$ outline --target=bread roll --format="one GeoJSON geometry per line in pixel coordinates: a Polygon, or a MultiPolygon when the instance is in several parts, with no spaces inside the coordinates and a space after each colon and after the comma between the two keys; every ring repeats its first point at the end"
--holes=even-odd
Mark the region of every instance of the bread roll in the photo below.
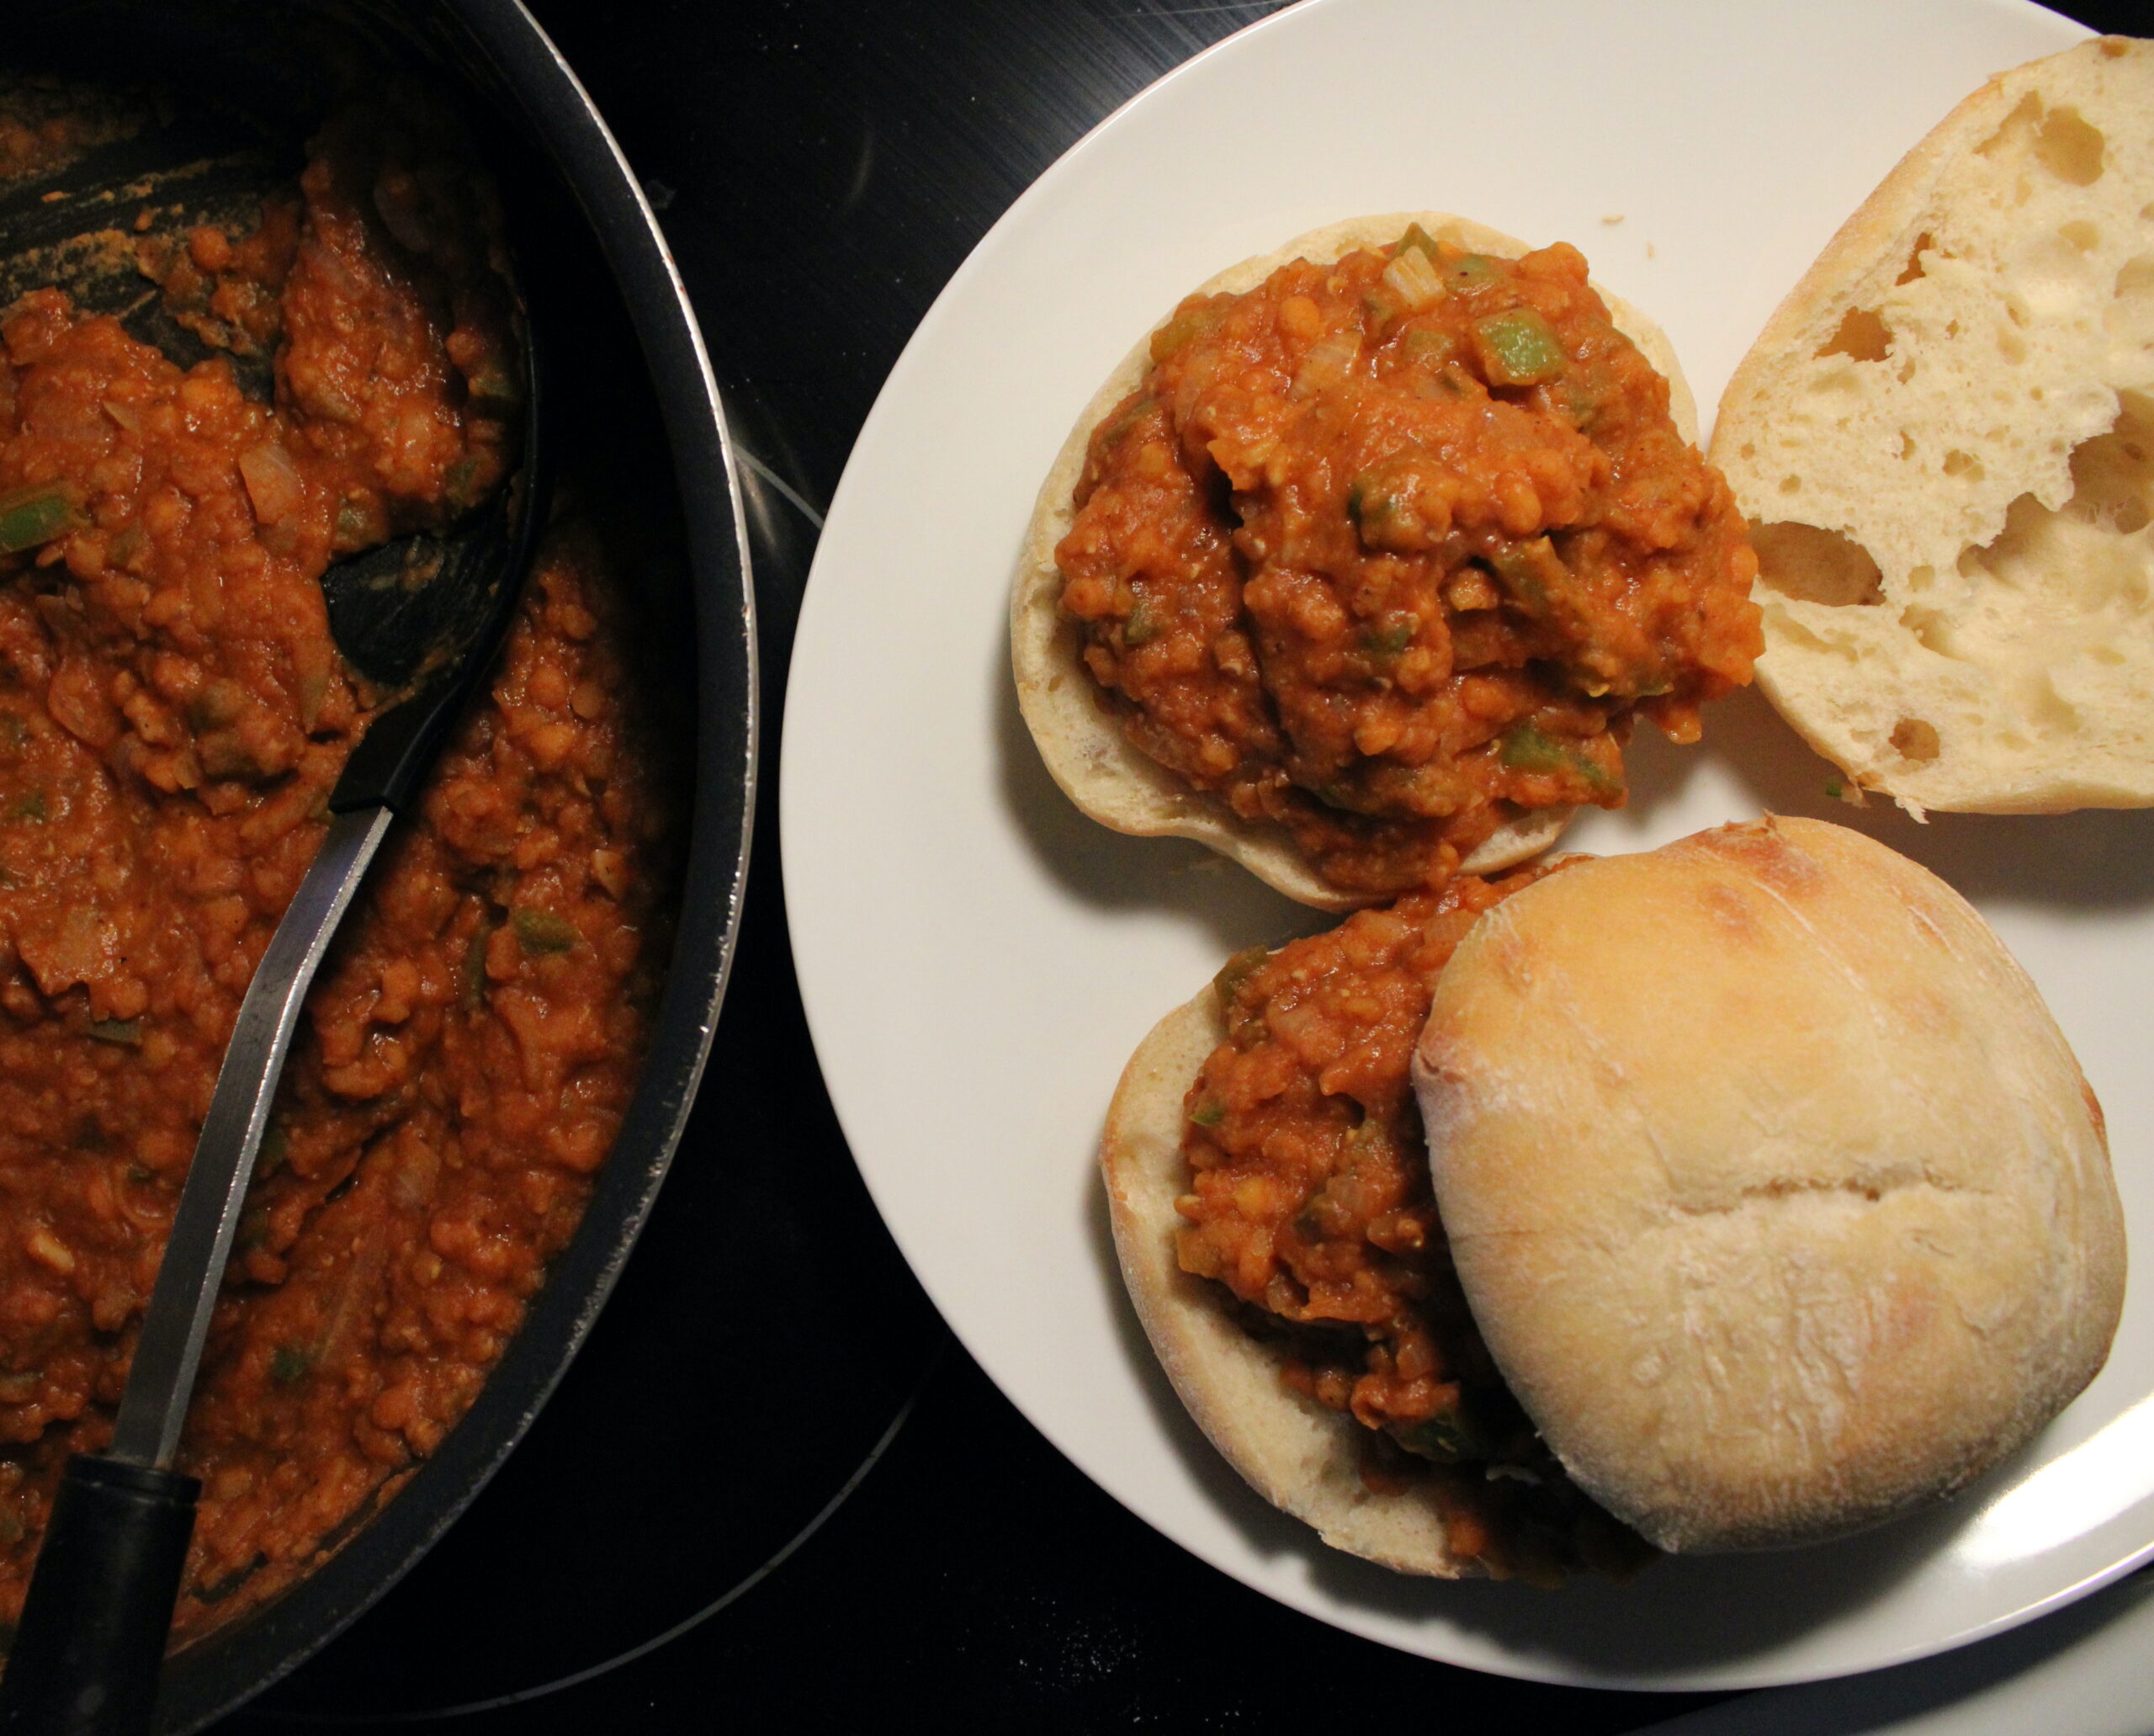
{"type": "MultiPolygon", "coordinates": [[[[1063,584],[1054,551],[1074,523],[1073,493],[1084,466],[1089,436],[1100,420],[1140,385],[1151,366],[1149,331],[1117,367],[1080,416],[1041,489],[1015,575],[1011,601],[1012,662],[1021,710],[1052,777],[1081,811],[1115,830],[1132,836],[1190,837],[1228,857],[1287,896],[1321,910],[1342,910],[1382,900],[1334,888],[1308,864],[1283,826],[1239,816],[1220,799],[1194,788],[1132,744],[1081,663],[1080,631],[1058,609],[1063,584]]],[[[1414,222],[1434,236],[1490,256],[1515,258],[1530,250],[1524,242],[1466,219],[1436,213],[1400,213],[1345,220],[1307,233],[1275,252],[1228,268],[1198,288],[1197,294],[1245,293],[1294,258],[1334,261],[1359,248],[1390,246],[1414,222]]],[[[1520,814],[1467,857],[1462,870],[1484,875],[1527,860],[1552,845],[1573,811],[1567,807],[1520,814]]],[[[1601,289],[1611,320],[1669,382],[1672,417],[1686,440],[1698,438],[1695,403],[1665,335],[1633,307],[1601,289]]]]}
{"type": "Polygon", "coordinates": [[[1653,1542],[1672,1551],[1745,1548],[1805,1542],[1869,1526],[1957,1489],[2031,1438],[2101,1367],[2120,1316],[2125,1269],[2122,1225],[2098,1107],[2035,987],[1974,910],[1929,873],[1860,835],[1815,820],[1772,819],[1704,833],[1649,853],[1578,863],[1506,900],[1475,925],[1441,977],[1414,1062],[1438,1202],[1473,1314],[1506,1379],[1575,1482],[1653,1542]]]}
{"type": "Polygon", "coordinates": [[[1856,211],[1773,316],[1727,388],[1711,453],[1753,521],[1767,650],[1756,669],[1760,687],[1805,739],[1857,781],[1915,808],[2029,813],[2154,804],[2154,43],[2104,37],[1994,78],[1939,123],[1856,211]]]}

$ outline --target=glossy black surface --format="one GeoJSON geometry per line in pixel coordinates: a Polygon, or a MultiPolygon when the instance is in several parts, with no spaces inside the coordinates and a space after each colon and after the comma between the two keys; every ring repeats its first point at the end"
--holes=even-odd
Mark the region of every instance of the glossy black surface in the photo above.
{"type": "MultiPolygon", "coordinates": [[[[495,1484],[429,1558],[353,1631],[228,1726],[234,1733],[405,1728],[414,1716],[475,1734],[681,1729],[1303,1732],[1349,1717],[1586,1734],[1637,1729],[1711,1697],[1605,1694],[1515,1683],[1403,1656],[1296,1617],[1193,1560],[1117,1506],[1045,1444],[945,1335],[868,1208],[824,1096],[791,979],[775,846],[775,726],[813,527],[774,487],[750,487],[766,686],[763,797],[742,947],[703,1095],[651,1224],[581,1360],[495,1484]]],[[[860,424],[910,331],[972,246],[1031,180],[1096,122],[1165,70],[1274,7],[1130,0],[804,0],[735,10],[698,0],[539,0],[534,8],[607,114],[654,200],[696,305],[741,444],[810,507],[828,500],[860,424]]],[[[2130,29],[2137,8],[2072,8],[2098,28],[2130,29]]]]}

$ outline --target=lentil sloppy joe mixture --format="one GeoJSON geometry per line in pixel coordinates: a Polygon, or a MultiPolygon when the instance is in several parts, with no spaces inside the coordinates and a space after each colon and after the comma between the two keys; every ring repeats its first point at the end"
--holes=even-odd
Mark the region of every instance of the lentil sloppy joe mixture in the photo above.
{"type": "Polygon", "coordinates": [[[1415,226],[1389,248],[1352,252],[1332,265],[1294,260],[1247,294],[1191,296],[1152,338],[1149,376],[1094,429],[1058,563],[1086,666],[1138,748],[1247,820],[1279,821],[1332,886],[1373,899],[1442,883],[1472,850],[1521,810],[1623,800],[1622,741],[1640,714],[1680,742],[1696,740],[1700,705],[1748,681],[1762,640],[1749,590],[1757,565],[1729,489],[1674,427],[1667,383],[1612,323],[1577,250],[1560,243],[1513,261],[1467,252],[1415,226]]]}
{"type": "Polygon", "coordinates": [[[1256,948],[1230,960],[1215,984],[1228,1039],[1207,1059],[1186,1097],[1183,1150],[1191,1171],[1175,1247],[1181,1268],[1230,1290],[1244,1328],[1282,1346],[1289,1385],[1363,1425],[1363,1475],[1379,1487],[1426,1481],[1446,1520],[1447,1548],[1496,1575],[1551,1583],[1579,1567],[1626,1576],[1654,1553],[1570,1483],[1504,1385],[1479,1335],[1451,1265],[1431,1189],[1423,1127],[1409,1075],[1413,1048],[1428,1017],[1436,979],[1475,920],[1504,897],[1553,870],[1531,868],[1493,881],[1459,874],[1441,890],[1416,893],[1271,953],[1256,948]]]}
{"type": "MultiPolygon", "coordinates": [[[[326,127],[295,188],[265,204],[258,229],[140,240],[140,264],[171,311],[223,351],[274,354],[275,402],[247,399],[222,354],[188,369],[46,289],[0,315],[0,1622],[19,1611],[61,1463],[105,1445],[161,1251],[241,994],[326,828],[326,796],[383,695],[345,667],[331,638],[320,580],[332,560],[411,530],[448,530],[515,465],[521,375],[491,197],[439,116],[398,96],[326,127]]],[[[204,1484],[175,1632],[183,1641],[273,1595],[299,1577],[436,1447],[470,1404],[580,1214],[633,1091],[666,952],[676,799],[624,687],[622,613],[591,535],[567,518],[551,528],[493,680],[446,750],[417,813],[394,833],[314,986],[286,1071],[215,1320],[180,1462],[204,1484]]]]}

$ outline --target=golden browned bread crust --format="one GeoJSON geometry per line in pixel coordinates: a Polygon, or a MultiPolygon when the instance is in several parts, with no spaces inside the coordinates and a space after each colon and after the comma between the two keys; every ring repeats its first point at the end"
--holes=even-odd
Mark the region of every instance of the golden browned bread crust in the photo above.
{"type": "Polygon", "coordinates": [[[1766,325],[1723,395],[1711,452],[1753,523],[1766,645],[1758,683],[1799,733],[1864,787],[1892,794],[1911,808],[2035,813],[2154,802],[2154,43],[2104,37],[2000,76],[1965,100],[1907,156],[1847,222],[1766,325]]]}
{"type": "Polygon", "coordinates": [[[1653,1542],[1671,1551],[1744,1548],[1810,1541],[1867,1526],[1954,1490],[2029,1441],[2101,1367],[2121,1312],[2124,1231],[2098,1106],[2035,987],[1974,910],[1929,872],[1860,834],[1814,820],[1772,818],[1704,833],[1652,852],[1582,863],[1516,894],[1475,925],[1440,978],[1414,1064],[1437,1197],[1460,1279],[1503,1374],[1575,1482],[1653,1542]]]}
{"type": "MultiPolygon", "coordinates": [[[[1073,498],[1092,428],[1141,384],[1150,365],[1149,331],[1111,374],[1078,419],[1042,487],[1015,575],[1011,598],[1012,662],[1021,713],[1052,776],[1082,812],[1120,832],[1192,838],[1238,862],[1286,895],[1322,910],[1344,910],[1383,900],[1333,888],[1305,861],[1283,826],[1243,819],[1217,797],[1194,788],[1131,744],[1082,664],[1078,629],[1058,610],[1063,581],[1053,553],[1074,521],[1073,498]]],[[[1527,244],[1467,219],[1426,212],[1372,215],[1343,220],[1307,233],[1274,252],[1231,266],[1201,286],[1196,294],[1245,293],[1292,259],[1334,260],[1361,247],[1390,245],[1414,222],[1431,235],[1488,255],[1516,258],[1527,244]]],[[[1469,856],[1462,870],[1484,875],[1527,861],[1554,843],[1573,812],[1564,808],[1520,815],[1469,856]]],[[[1602,289],[1613,321],[1669,382],[1673,417],[1686,439],[1696,439],[1695,406],[1665,335],[1632,306],[1602,289]]]]}

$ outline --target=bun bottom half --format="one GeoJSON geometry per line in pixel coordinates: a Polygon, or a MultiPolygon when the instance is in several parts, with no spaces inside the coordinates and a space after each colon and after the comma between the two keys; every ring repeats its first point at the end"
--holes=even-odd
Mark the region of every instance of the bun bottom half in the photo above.
{"type": "MultiPolygon", "coordinates": [[[[1143,382],[1151,365],[1149,331],[1112,372],[1080,415],[1052,467],[1038,496],[1014,577],[1011,601],[1011,657],[1021,710],[1051,776],[1082,813],[1124,835],[1190,838],[1228,857],[1290,898],[1318,909],[1341,911],[1388,900],[1389,894],[1355,894],[1332,886],[1307,862],[1283,825],[1242,818],[1218,796],[1194,787],[1134,746],[1082,662],[1079,629],[1058,608],[1063,581],[1054,551],[1074,523],[1073,499],[1093,427],[1143,382]]],[[[1223,270],[1194,294],[1245,294],[1292,259],[1332,262],[1358,249],[1389,244],[1416,222],[1431,236],[1490,256],[1514,259],[1531,250],[1522,241],[1467,219],[1441,213],[1409,212],[1350,218],[1306,233],[1273,252],[1223,270]]],[[[1552,847],[1575,810],[1567,806],[1516,813],[1461,863],[1461,872],[1486,875],[1522,863],[1552,847]]],[[[1600,288],[1613,322],[1669,383],[1671,414],[1684,438],[1695,443],[1698,433],[1695,403],[1665,333],[1635,308],[1600,288]]]]}
{"type": "Polygon", "coordinates": [[[1181,1270],[1175,1245],[1175,1200],[1188,1187],[1182,1143],[1185,1096],[1208,1055],[1227,1038],[1217,995],[1210,987],[1160,1021],[1138,1046],[1123,1073],[1109,1110],[1101,1154],[1114,1240],[1125,1285],[1151,1345],[1177,1394],[1212,1444],[1264,1500],[1314,1528],[1327,1545],[1403,1573],[1446,1578],[1481,1575],[1483,1568],[1452,1553],[1435,1486],[1418,1484],[1398,1493],[1373,1491],[1361,1475],[1361,1425],[1285,1385],[1279,1352],[1240,1325],[1224,1288],[1181,1270]]]}

